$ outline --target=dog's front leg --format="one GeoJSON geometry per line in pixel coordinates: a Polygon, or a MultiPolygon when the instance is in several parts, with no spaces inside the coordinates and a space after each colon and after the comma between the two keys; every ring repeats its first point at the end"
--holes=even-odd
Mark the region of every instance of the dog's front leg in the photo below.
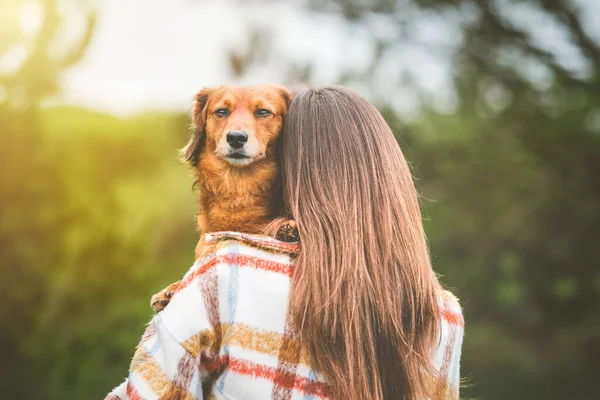
{"type": "Polygon", "coordinates": [[[157,313],[163,310],[169,303],[172,296],[181,284],[181,280],[171,284],[167,287],[158,293],[151,297],[151,308],[157,313]]]}

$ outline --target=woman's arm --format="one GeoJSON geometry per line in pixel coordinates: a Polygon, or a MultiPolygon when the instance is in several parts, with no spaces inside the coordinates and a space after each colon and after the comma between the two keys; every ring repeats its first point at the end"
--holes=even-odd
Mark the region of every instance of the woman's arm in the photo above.
{"type": "Polygon", "coordinates": [[[451,357],[448,374],[448,382],[454,399],[459,399],[460,383],[460,362],[464,332],[464,325],[460,325],[456,324],[454,328],[455,333],[453,342],[448,346],[451,346],[451,357]]]}
{"type": "Polygon", "coordinates": [[[170,304],[151,320],[136,350],[130,365],[130,371],[127,380],[106,396],[105,400],[146,399],[202,399],[202,382],[203,374],[200,368],[200,358],[211,360],[215,335],[213,316],[206,306],[211,304],[211,296],[216,296],[216,291],[212,290],[213,275],[209,269],[212,264],[210,257],[202,261],[198,261],[186,275],[177,291],[172,297],[170,304]]]}
{"type": "Polygon", "coordinates": [[[127,394],[129,399],[148,399],[158,397],[165,399],[202,399],[201,380],[197,356],[190,353],[173,335],[161,320],[158,314],[149,325],[135,353],[131,363],[127,387],[127,394]]]}
{"type": "Polygon", "coordinates": [[[157,315],[149,324],[138,346],[131,362],[129,376],[125,382],[116,388],[104,400],[147,399],[202,399],[201,378],[198,359],[175,338],[157,315]]]}

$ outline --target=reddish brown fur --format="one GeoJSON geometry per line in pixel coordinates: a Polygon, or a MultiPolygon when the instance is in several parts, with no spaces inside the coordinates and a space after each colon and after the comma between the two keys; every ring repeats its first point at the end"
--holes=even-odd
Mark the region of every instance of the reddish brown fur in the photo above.
{"type": "Polygon", "coordinates": [[[210,89],[204,89],[196,95],[193,108],[193,119],[197,130],[184,150],[185,159],[195,167],[200,191],[200,205],[197,222],[198,229],[203,233],[217,231],[232,230],[250,233],[261,233],[267,224],[280,212],[281,200],[276,187],[278,172],[276,155],[278,138],[291,97],[285,88],[274,85],[263,85],[244,88],[226,86],[210,89]],[[217,144],[223,135],[234,129],[245,130],[249,136],[253,135],[264,148],[264,155],[247,166],[233,166],[216,154],[217,144]],[[258,107],[270,110],[272,114],[265,117],[257,117],[253,114],[258,107]],[[227,108],[232,113],[226,117],[218,117],[214,111],[220,108],[227,108]]]}

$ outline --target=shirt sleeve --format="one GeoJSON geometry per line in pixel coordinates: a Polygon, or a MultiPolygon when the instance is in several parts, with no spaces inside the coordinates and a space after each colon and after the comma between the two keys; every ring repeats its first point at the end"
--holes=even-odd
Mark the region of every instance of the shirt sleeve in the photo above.
{"type": "Polygon", "coordinates": [[[460,362],[464,332],[464,326],[454,325],[455,334],[453,343],[449,345],[452,348],[450,365],[449,366],[448,381],[452,395],[451,399],[459,399],[460,385],[460,362]]]}
{"type": "Polygon", "coordinates": [[[135,353],[130,366],[130,372],[126,389],[128,399],[153,399],[157,398],[188,399],[202,399],[201,380],[198,360],[170,333],[158,314],[150,323],[135,353]]]}
{"type": "Polygon", "coordinates": [[[114,388],[105,398],[105,400],[120,400],[127,399],[127,380],[125,380],[122,384],[114,388]]]}
{"type": "Polygon", "coordinates": [[[460,388],[460,362],[464,332],[464,321],[462,311],[457,299],[448,291],[443,293],[440,303],[441,319],[441,328],[439,345],[435,352],[434,361],[435,366],[439,374],[438,384],[436,386],[436,398],[458,400],[460,388]]]}
{"type": "Polygon", "coordinates": [[[175,399],[198,400],[203,399],[202,390],[202,380],[211,372],[201,367],[201,360],[211,360],[215,352],[214,346],[215,340],[214,317],[210,311],[211,298],[217,291],[213,290],[214,278],[211,273],[205,274],[206,265],[198,261],[185,276],[179,288],[174,294],[169,305],[152,319],[145,331],[132,359],[128,379],[106,396],[105,400],[175,399]]]}
{"type": "Polygon", "coordinates": [[[123,400],[130,399],[134,400],[167,398],[188,399],[202,399],[201,380],[198,361],[174,337],[161,322],[157,315],[149,324],[136,350],[131,362],[129,378],[106,396],[105,400],[123,400]]]}

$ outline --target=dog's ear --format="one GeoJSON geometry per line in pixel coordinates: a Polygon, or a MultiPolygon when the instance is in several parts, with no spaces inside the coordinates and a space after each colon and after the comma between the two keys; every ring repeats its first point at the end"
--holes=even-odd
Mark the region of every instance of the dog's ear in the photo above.
{"type": "Polygon", "coordinates": [[[212,88],[204,88],[199,92],[195,95],[193,104],[192,109],[192,116],[194,125],[199,129],[203,129],[206,121],[207,113],[207,105],[210,94],[215,90],[212,88]]]}
{"type": "Polygon", "coordinates": [[[189,141],[186,145],[181,151],[181,156],[184,162],[188,163],[191,167],[197,167],[199,162],[199,156],[202,149],[204,145],[206,135],[203,127],[202,129],[195,128],[191,136],[189,141]]]}
{"type": "Polygon", "coordinates": [[[207,105],[209,96],[213,89],[206,88],[197,93],[195,97],[192,108],[192,119],[194,127],[194,130],[187,145],[181,150],[182,157],[184,161],[194,167],[197,167],[201,151],[204,146],[206,138],[205,126],[207,115],[207,105]]]}

